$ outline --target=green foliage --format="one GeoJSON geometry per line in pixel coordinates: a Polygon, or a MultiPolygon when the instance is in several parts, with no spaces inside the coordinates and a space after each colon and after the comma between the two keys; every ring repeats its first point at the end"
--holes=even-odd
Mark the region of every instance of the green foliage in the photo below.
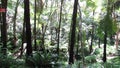
{"type": "Polygon", "coordinates": [[[24,61],[20,61],[13,58],[13,56],[7,56],[0,54],[0,68],[20,68],[22,66],[23,68],[24,64],[24,61]]]}
{"type": "Polygon", "coordinates": [[[107,9],[106,13],[107,12],[103,19],[101,21],[100,19],[99,25],[100,23],[99,28],[100,30],[98,31],[103,31],[105,33],[106,31],[108,35],[111,35],[116,32],[117,28],[117,26],[116,21],[114,21],[111,14],[112,14],[111,8],[110,5],[112,4],[108,4],[106,11],[107,9]]]}
{"type": "Polygon", "coordinates": [[[95,8],[96,10],[96,5],[94,1],[90,0],[87,0],[87,5],[88,7],[92,7],[94,11],[95,8]]]}
{"type": "Polygon", "coordinates": [[[51,62],[52,62],[51,58],[51,54],[49,53],[42,53],[36,52],[38,53],[34,53],[36,54],[32,56],[34,57],[30,57],[26,58],[27,64],[26,62],[27,66],[34,67],[36,67],[40,68],[45,66],[48,67],[46,66],[51,67],[51,62]]]}
{"type": "MultiPolygon", "coordinates": [[[[85,47],[83,48],[84,52],[84,56],[88,56],[89,55],[89,51],[87,47],[85,47]]],[[[81,48],[81,50],[82,50],[82,49],[81,48]]]]}
{"type": "Polygon", "coordinates": [[[11,60],[12,62],[11,58],[8,58],[3,55],[0,55],[0,67],[3,68],[9,68],[11,65],[11,60]]]}
{"type": "Polygon", "coordinates": [[[100,52],[100,49],[96,48],[98,49],[95,49],[94,54],[96,55],[100,54],[101,50],[100,52]]]}
{"type": "MultiPolygon", "coordinates": [[[[73,68],[81,68],[82,67],[82,63],[78,61],[77,61],[70,67],[73,68]]],[[[69,64],[69,66],[70,66],[70,65],[69,64]]]]}
{"type": "Polygon", "coordinates": [[[111,15],[108,11],[107,15],[105,15],[105,17],[101,20],[99,24],[101,24],[99,26],[98,33],[100,33],[100,36],[103,37],[103,35],[102,31],[105,32],[107,32],[108,35],[110,35],[116,32],[117,28],[116,22],[113,22],[113,18],[112,20],[111,15]]]}
{"type": "Polygon", "coordinates": [[[86,63],[95,63],[96,61],[96,56],[94,55],[89,55],[91,56],[86,56],[85,59],[86,63]]]}
{"type": "Polygon", "coordinates": [[[91,64],[88,64],[88,68],[104,68],[104,66],[99,63],[95,63],[91,64]]]}
{"type": "Polygon", "coordinates": [[[104,33],[100,27],[98,27],[96,33],[97,36],[101,39],[103,39],[104,35],[104,33]]]}
{"type": "MultiPolygon", "coordinates": [[[[71,2],[75,0],[64,0],[63,7],[62,19],[60,31],[61,31],[60,37],[62,33],[65,36],[61,37],[60,38],[60,48],[59,61],[56,54],[56,52],[57,30],[59,19],[59,11],[60,5],[59,0],[54,1],[54,0],[48,1],[50,0],[45,0],[45,1],[41,0],[37,0],[37,14],[36,12],[37,20],[36,18],[37,24],[36,29],[37,29],[36,33],[37,39],[37,43],[38,47],[42,45],[41,41],[42,35],[43,34],[42,30],[42,26],[44,27],[47,26],[45,34],[45,48],[49,49],[52,52],[50,53],[37,53],[33,54],[33,57],[26,58],[27,62],[28,68],[33,67],[33,68],[38,67],[38,68],[42,66],[43,65],[51,64],[52,62],[56,63],[54,60],[58,59],[57,63],[61,63],[67,64],[68,56],[68,40],[70,39],[71,33],[69,29],[70,28],[71,28],[70,24],[72,15],[73,7],[73,3],[71,2]],[[64,31],[62,31],[62,28],[64,28],[64,31]],[[68,34],[69,32],[69,36],[68,38],[68,34]],[[63,48],[64,46],[64,50],[63,48]]],[[[104,32],[107,31],[107,34],[111,35],[112,34],[116,32],[117,28],[117,21],[114,21],[111,14],[113,9],[112,10],[112,5],[116,6],[115,7],[115,10],[119,8],[120,4],[119,5],[120,1],[114,0],[110,0],[110,3],[109,10],[107,6],[107,11],[106,8],[107,0],[80,0],[79,4],[80,6],[81,7],[77,7],[81,10],[78,12],[82,13],[80,15],[81,19],[77,19],[76,37],[77,38],[78,37],[77,35],[79,32],[80,27],[81,29],[80,31],[82,36],[79,38],[81,38],[77,45],[83,44],[79,48],[78,58],[80,58],[79,62],[74,62],[76,63],[72,65],[72,68],[84,68],[82,67],[81,58],[85,57],[86,65],[83,65],[89,68],[100,68],[107,67],[105,68],[113,67],[117,68],[117,64],[118,66],[120,64],[119,60],[120,62],[119,58],[116,58],[107,63],[103,64],[99,63],[94,63],[92,62],[96,62],[96,58],[98,60],[102,58],[103,53],[103,49],[95,49],[94,54],[89,56],[89,51],[88,46],[89,48],[88,42],[86,42],[86,34],[87,30],[90,31],[91,27],[87,27],[87,26],[97,24],[95,23],[95,17],[97,22],[100,20],[99,25],[99,27],[97,27],[97,31],[95,30],[94,36],[95,35],[97,36],[102,40],[104,36],[104,32]],[[79,28],[79,20],[81,20],[81,25],[79,28]],[[101,21],[99,15],[101,15],[103,19],[101,21]],[[79,42],[82,41],[82,43],[79,42]],[[91,63],[93,64],[88,64],[91,63]],[[94,11],[94,15],[93,13],[94,11]]],[[[14,15],[14,14],[15,4],[17,0],[10,0],[8,1],[7,14],[7,23],[9,24],[7,29],[8,37],[7,46],[8,52],[12,54],[13,53],[19,49],[22,43],[22,40],[20,40],[20,41],[17,45],[18,48],[11,50],[11,49],[13,45],[11,41],[12,40],[8,40],[13,36],[13,26],[12,19],[14,15]]],[[[0,55],[0,68],[24,68],[24,61],[17,61],[11,56],[9,56],[5,57],[4,55],[0,55]]],[[[22,32],[23,24],[23,20],[24,10],[23,2],[20,0],[20,4],[18,8],[19,11],[18,11],[16,23],[16,35],[18,39],[22,39],[22,32]]],[[[34,0],[30,0],[30,5],[31,27],[31,31],[33,30],[34,18],[34,0]]],[[[115,51],[116,50],[111,47],[107,47],[107,55],[113,54],[115,51]]],[[[98,39],[95,39],[93,44],[96,45],[97,45],[96,40],[98,39]]],[[[119,12],[115,11],[116,14],[118,15],[119,12]]],[[[32,41],[32,43],[34,39],[33,37],[32,41]]],[[[64,67],[60,67],[63,68],[65,68],[65,64],[64,67]]],[[[45,30],[43,27],[43,32],[44,30],[45,30]]],[[[96,28],[96,25],[95,25],[95,29],[96,28]]],[[[88,35],[91,36],[91,35],[92,34],[88,35]]],[[[87,39],[90,40],[90,38],[87,39]]],[[[103,43],[102,41],[101,44],[103,43]]],[[[21,59],[24,60],[26,59],[21,59]]]]}
{"type": "Polygon", "coordinates": [[[120,57],[116,57],[112,59],[111,59],[106,63],[104,65],[105,68],[111,67],[112,68],[119,68],[120,66],[119,67],[120,61],[120,57]]]}
{"type": "Polygon", "coordinates": [[[120,5],[120,1],[116,1],[113,5],[113,6],[115,9],[119,9],[120,5]]]}

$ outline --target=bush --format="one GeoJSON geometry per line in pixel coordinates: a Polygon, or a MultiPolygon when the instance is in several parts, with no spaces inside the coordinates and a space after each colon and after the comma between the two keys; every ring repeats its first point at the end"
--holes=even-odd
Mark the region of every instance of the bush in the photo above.
{"type": "Polygon", "coordinates": [[[86,57],[85,58],[86,63],[92,63],[96,62],[96,56],[95,55],[91,55],[86,57]]]}
{"type": "MultiPolygon", "coordinates": [[[[14,57],[10,55],[8,56],[7,56],[0,54],[0,68],[19,68],[19,66],[22,66],[24,65],[24,61],[20,61],[16,59],[12,58],[14,57]]],[[[22,68],[23,68],[24,67],[22,67],[22,68]]]]}
{"type": "Polygon", "coordinates": [[[52,63],[51,58],[51,54],[49,53],[44,53],[42,54],[37,52],[34,56],[33,54],[33,57],[30,57],[26,58],[26,62],[27,60],[26,64],[27,66],[32,67],[36,67],[41,68],[42,67],[47,68],[51,68],[52,66],[51,61],[52,63]]]}

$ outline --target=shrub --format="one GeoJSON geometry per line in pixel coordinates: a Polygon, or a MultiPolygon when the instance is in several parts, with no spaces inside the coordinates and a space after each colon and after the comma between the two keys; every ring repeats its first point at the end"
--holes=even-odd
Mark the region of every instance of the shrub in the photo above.
{"type": "Polygon", "coordinates": [[[92,63],[96,62],[96,56],[95,55],[91,55],[86,57],[85,58],[86,63],[92,63]]]}
{"type": "Polygon", "coordinates": [[[51,59],[51,54],[49,53],[42,53],[42,54],[37,52],[34,56],[33,54],[33,57],[29,57],[26,59],[27,63],[26,62],[27,66],[34,67],[42,68],[41,67],[47,68],[51,68],[52,67],[51,62],[52,62],[51,59]]]}

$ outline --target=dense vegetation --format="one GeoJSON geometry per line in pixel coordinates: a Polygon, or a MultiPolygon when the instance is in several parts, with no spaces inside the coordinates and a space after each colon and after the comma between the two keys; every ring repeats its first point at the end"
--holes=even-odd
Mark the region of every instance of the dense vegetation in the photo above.
{"type": "Polygon", "coordinates": [[[120,10],[119,5],[120,7],[120,1],[118,0],[0,0],[0,68],[119,68],[120,62],[120,41],[119,43],[120,37],[120,10]]]}

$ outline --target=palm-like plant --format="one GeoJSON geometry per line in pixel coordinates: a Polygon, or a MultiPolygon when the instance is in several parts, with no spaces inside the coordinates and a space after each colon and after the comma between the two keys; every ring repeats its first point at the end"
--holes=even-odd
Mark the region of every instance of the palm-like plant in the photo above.
{"type": "Polygon", "coordinates": [[[46,52],[42,54],[38,52],[34,55],[32,56],[34,57],[29,57],[27,60],[30,62],[26,64],[30,65],[29,66],[41,68],[42,67],[47,68],[51,68],[52,66],[51,61],[52,63],[51,56],[53,56],[49,53],[46,53],[46,52]]]}

